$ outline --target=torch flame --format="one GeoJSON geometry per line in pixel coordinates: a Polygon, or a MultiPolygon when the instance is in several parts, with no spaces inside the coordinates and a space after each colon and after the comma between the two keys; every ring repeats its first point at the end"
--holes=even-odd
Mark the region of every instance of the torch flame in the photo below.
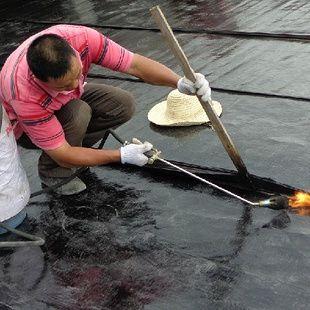
{"type": "Polygon", "coordinates": [[[289,203],[290,207],[294,208],[294,211],[300,215],[310,215],[310,194],[305,192],[298,192],[293,196],[289,197],[289,203]]]}
{"type": "Polygon", "coordinates": [[[289,198],[289,205],[293,208],[306,207],[310,207],[310,195],[309,193],[301,192],[297,192],[295,195],[289,198]]]}

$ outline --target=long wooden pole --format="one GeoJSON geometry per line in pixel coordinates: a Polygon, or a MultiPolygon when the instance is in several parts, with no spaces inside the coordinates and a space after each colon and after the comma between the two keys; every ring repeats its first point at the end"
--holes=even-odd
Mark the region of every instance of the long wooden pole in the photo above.
{"type": "MultiPolygon", "coordinates": [[[[244,163],[241,158],[238,151],[229,135],[224,126],[217,115],[214,111],[212,107],[212,103],[211,99],[207,102],[202,101],[201,96],[197,96],[211,123],[214,129],[235,166],[240,174],[250,180],[249,175],[244,163]]],[[[168,44],[171,50],[177,59],[180,63],[183,71],[186,77],[193,82],[195,82],[195,77],[193,69],[191,67],[187,58],[174,35],[171,28],[168,23],[159,6],[156,6],[150,9],[151,14],[155,20],[168,44]]]]}

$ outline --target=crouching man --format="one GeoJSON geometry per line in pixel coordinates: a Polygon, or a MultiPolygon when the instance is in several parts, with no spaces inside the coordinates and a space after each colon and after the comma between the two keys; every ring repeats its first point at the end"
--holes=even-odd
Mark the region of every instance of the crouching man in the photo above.
{"type": "MultiPolygon", "coordinates": [[[[74,167],[101,165],[116,162],[127,163],[143,166],[148,161],[144,153],[150,149],[151,144],[137,145],[131,144],[118,149],[92,150],[91,146],[101,139],[108,128],[115,128],[128,121],[134,113],[135,105],[133,96],[125,90],[103,84],[85,83],[91,64],[96,64],[106,68],[132,75],[152,84],[178,88],[180,92],[191,94],[199,93],[207,99],[210,94],[210,88],[203,75],[198,74],[195,85],[186,79],[182,78],[162,64],[137,54],[132,53],[93,29],[80,26],[58,25],[49,28],[31,37],[21,44],[8,58],[0,73],[0,96],[11,121],[14,126],[14,131],[19,144],[27,148],[39,148],[43,150],[38,165],[39,175],[43,184],[50,186],[70,176],[73,172],[74,167]]],[[[87,187],[78,177],[57,189],[58,193],[68,195],[83,191],[87,187]]]]}

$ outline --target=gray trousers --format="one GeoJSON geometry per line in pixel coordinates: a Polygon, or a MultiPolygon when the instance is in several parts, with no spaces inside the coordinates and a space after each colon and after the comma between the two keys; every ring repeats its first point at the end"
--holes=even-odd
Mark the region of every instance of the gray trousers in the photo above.
{"type": "MultiPolygon", "coordinates": [[[[67,142],[72,146],[77,146],[90,147],[100,140],[104,135],[107,129],[115,128],[128,121],[133,115],[135,108],[134,98],[130,93],[119,88],[102,84],[87,83],[85,86],[83,96],[79,99],[72,100],[59,110],[55,112],[56,116],[63,128],[67,142]]],[[[39,175],[45,177],[67,177],[74,173],[72,169],[61,167],[54,161],[43,151],[39,159],[38,168],[39,175]]],[[[18,140],[18,144],[26,148],[31,149],[37,148],[31,141],[27,135],[23,134],[18,140]]]]}

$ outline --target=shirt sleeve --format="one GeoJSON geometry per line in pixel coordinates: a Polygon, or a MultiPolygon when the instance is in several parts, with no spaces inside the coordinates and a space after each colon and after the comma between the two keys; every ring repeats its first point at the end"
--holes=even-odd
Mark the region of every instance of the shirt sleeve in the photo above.
{"type": "Polygon", "coordinates": [[[59,147],[65,143],[65,137],[64,132],[62,126],[55,115],[52,113],[47,111],[36,104],[28,104],[23,102],[17,101],[12,102],[12,106],[17,116],[19,124],[23,130],[29,137],[34,144],[40,148],[44,150],[50,150],[55,149],[59,147]]]}
{"type": "Polygon", "coordinates": [[[92,28],[86,28],[86,33],[90,51],[91,62],[97,64],[115,71],[125,72],[130,66],[132,62],[133,57],[133,53],[113,41],[92,28]]]}

